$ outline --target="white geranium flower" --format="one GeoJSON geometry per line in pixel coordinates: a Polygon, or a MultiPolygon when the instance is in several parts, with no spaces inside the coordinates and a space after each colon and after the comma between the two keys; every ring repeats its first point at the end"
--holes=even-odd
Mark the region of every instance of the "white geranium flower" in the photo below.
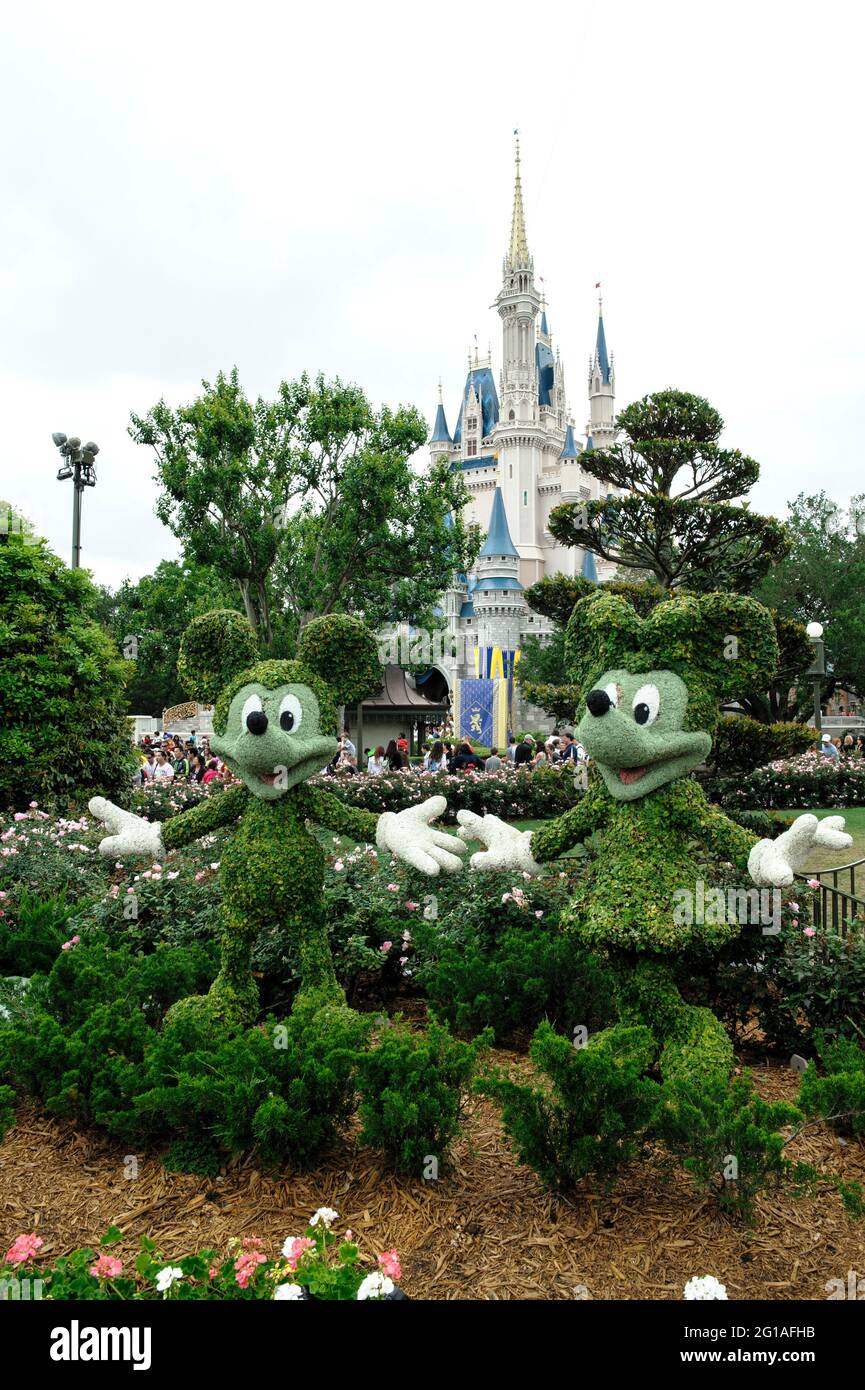
{"type": "Polygon", "coordinates": [[[726,1288],[712,1275],[699,1276],[692,1277],[685,1285],[683,1294],[684,1300],[728,1300],[726,1288]]]}
{"type": "Polygon", "coordinates": [[[287,1237],[284,1242],[281,1252],[284,1258],[290,1258],[292,1254],[293,1249],[296,1238],[294,1237],[287,1237]]]}
{"type": "Polygon", "coordinates": [[[310,1219],[310,1226],[314,1227],[321,1222],[325,1227],[329,1229],[338,1216],[338,1212],[328,1207],[323,1207],[318,1209],[310,1219]]]}
{"type": "Polygon", "coordinates": [[[356,1297],[358,1301],[384,1298],[393,1291],[394,1285],[392,1280],[378,1271],[370,1274],[364,1279],[359,1288],[356,1297]]]}
{"type": "Polygon", "coordinates": [[[179,1266],[166,1266],[157,1273],[156,1284],[157,1290],[161,1293],[166,1294],[174,1282],[181,1280],[184,1276],[183,1271],[179,1266]]]}
{"type": "Polygon", "coordinates": [[[301,1285],[293,1283],[285,1283],[277,1286],[274,1295],[274,1301],[299,1301],[303,1299],[304,1295],[304,1291],[301,1285]]]}

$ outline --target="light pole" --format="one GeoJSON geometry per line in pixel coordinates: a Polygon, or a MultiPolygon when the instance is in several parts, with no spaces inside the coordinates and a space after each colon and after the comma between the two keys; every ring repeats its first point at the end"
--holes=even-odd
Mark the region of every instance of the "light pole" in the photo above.
{"type": "Polygon", "coordinates": [[[84,487],[95,487],[96,481],[95,457],[99,451],[98,445],[90,440],[82,446],[80,438],[76,437],[67,438],[64,433],[53,433],[52,439],[64,461],[57,473],[57,480],[73,479],[73,522],[72,545],[72,569],[80,567],[81,500],[84,487]]]}
{"type": "Polygon", "coordinates": [[[807,673],[812,679],[813,685],[813,702],[815,729],[819,735],[822,731],[821,690],[822,680],[825,675],[825,651],[823,639],[823,627],[819,622],[813,621],[806,626],[806,632],[811,640],[813,649],[812,663],[807,673]]]}

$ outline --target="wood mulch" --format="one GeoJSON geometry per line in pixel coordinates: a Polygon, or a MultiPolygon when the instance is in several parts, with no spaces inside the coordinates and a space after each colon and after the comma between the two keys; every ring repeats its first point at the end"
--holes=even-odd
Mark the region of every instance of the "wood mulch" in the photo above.
{"type": "MultiPolygon", "coordinates": [[[[732,1300],[826,1299],[828,1279],[846,1279],[850,1268],[865,1276],[865,1225],[848,1219],[834,1190],[823,1182],[814,1198],[774,1194],[762,1198],[751,1229],[720,1213],[712,1200],[695,1192],[687,1176],[658,1152],[623,1172],[611,1197],[588,1189],[566,1204],[547,1195],[530,1169],[519,1166],[504,1140],[497,1107],[475,1096],[468,1101],[465,1126],[448,1176],[426,1183],[395,1178],[373,1154],[349,1140],[313,1173],[283,1176],[261,1173],[249,1158],[212,1179],[167,1172],[153,1154],[138,1155],[138,1177],[129,1180],[126,1147],[25,1106],[0,1151],[0,1252],[21,1232],[37,1230],[45,1242],[41,1255],[50,1259],[97,1240],[111,1224],[122,1228],[124,1239],[112,1252],[131,1261],[143,1233],[153,1238],[168,1261],[207,1246],[225,1252],[231,1236],[255,1235],[264,1239],[266,1253],[276,1256],[286,1235],[301,1234],[312,1211],[324,1204],[339,1210],[339,1232],[350,1226],[371,1265],[379,1251],[396,1247],[403,1263],[402,1287],[413,1297],[433,1299],[679,1299],[688,1277],[711,1273],[724,1283],[732,1300]]],[[[865,1182],[865,1145],[844,1142],[819,1123],[796,1139],[791,1156],[811,1162],[818,1170],[865,1182]]],[[[799,1078],[782,1064],[761,1062],[752,1068],[759,1091],[766,1099],[795,1098],[799,1078]]],[[[527,1059],[497,1048],[495,1060],[523,1069],[527,1059]]]]}

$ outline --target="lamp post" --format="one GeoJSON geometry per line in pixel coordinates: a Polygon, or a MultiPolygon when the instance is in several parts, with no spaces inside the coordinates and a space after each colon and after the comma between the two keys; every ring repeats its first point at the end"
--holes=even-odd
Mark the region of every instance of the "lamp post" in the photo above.
{"type": "Polygon", "coordinates": [[[813,649],[812,663],[807,673],[812,679],[813,685],[813,702],[815,729],[819,735],[822,731],[821,690],[822,679],[825,675],[825,651],[823,639],[823,627],[819,622],[813,621],[806,626],[806,632],[811,640],[813,649]]]}
{"type": "Polygon", "coordinates": [[[57,480],[73,479],[73,521],[72,544],[72,569],[80,567],[81,500],[84,487],[95,487],[96,481],[95,457],[99,451],[98,445],[90,440],[82,446],[80,438],[76,437],[67,438],[64,433],[53,433],[52,440],[64,460],[57,474],[57,480]]]}

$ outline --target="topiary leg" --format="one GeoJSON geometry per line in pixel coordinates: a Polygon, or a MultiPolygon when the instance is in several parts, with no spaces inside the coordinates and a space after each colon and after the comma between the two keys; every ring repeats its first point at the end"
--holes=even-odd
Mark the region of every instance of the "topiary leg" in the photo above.
{"type": "Polygon", "coordinates": [[[732,1071],[734,1060],[732,1045],[723,1026],[708,1009],[689,1005],[681,997],[668,965],[656,956],[620,957],[616,962],[617,994],[621,1016],[624,1022],[644,1025],[650,1029],[658,1046],[661,1071],[665,1080],[713,1075],[728,1079],[732,1071]]]}

